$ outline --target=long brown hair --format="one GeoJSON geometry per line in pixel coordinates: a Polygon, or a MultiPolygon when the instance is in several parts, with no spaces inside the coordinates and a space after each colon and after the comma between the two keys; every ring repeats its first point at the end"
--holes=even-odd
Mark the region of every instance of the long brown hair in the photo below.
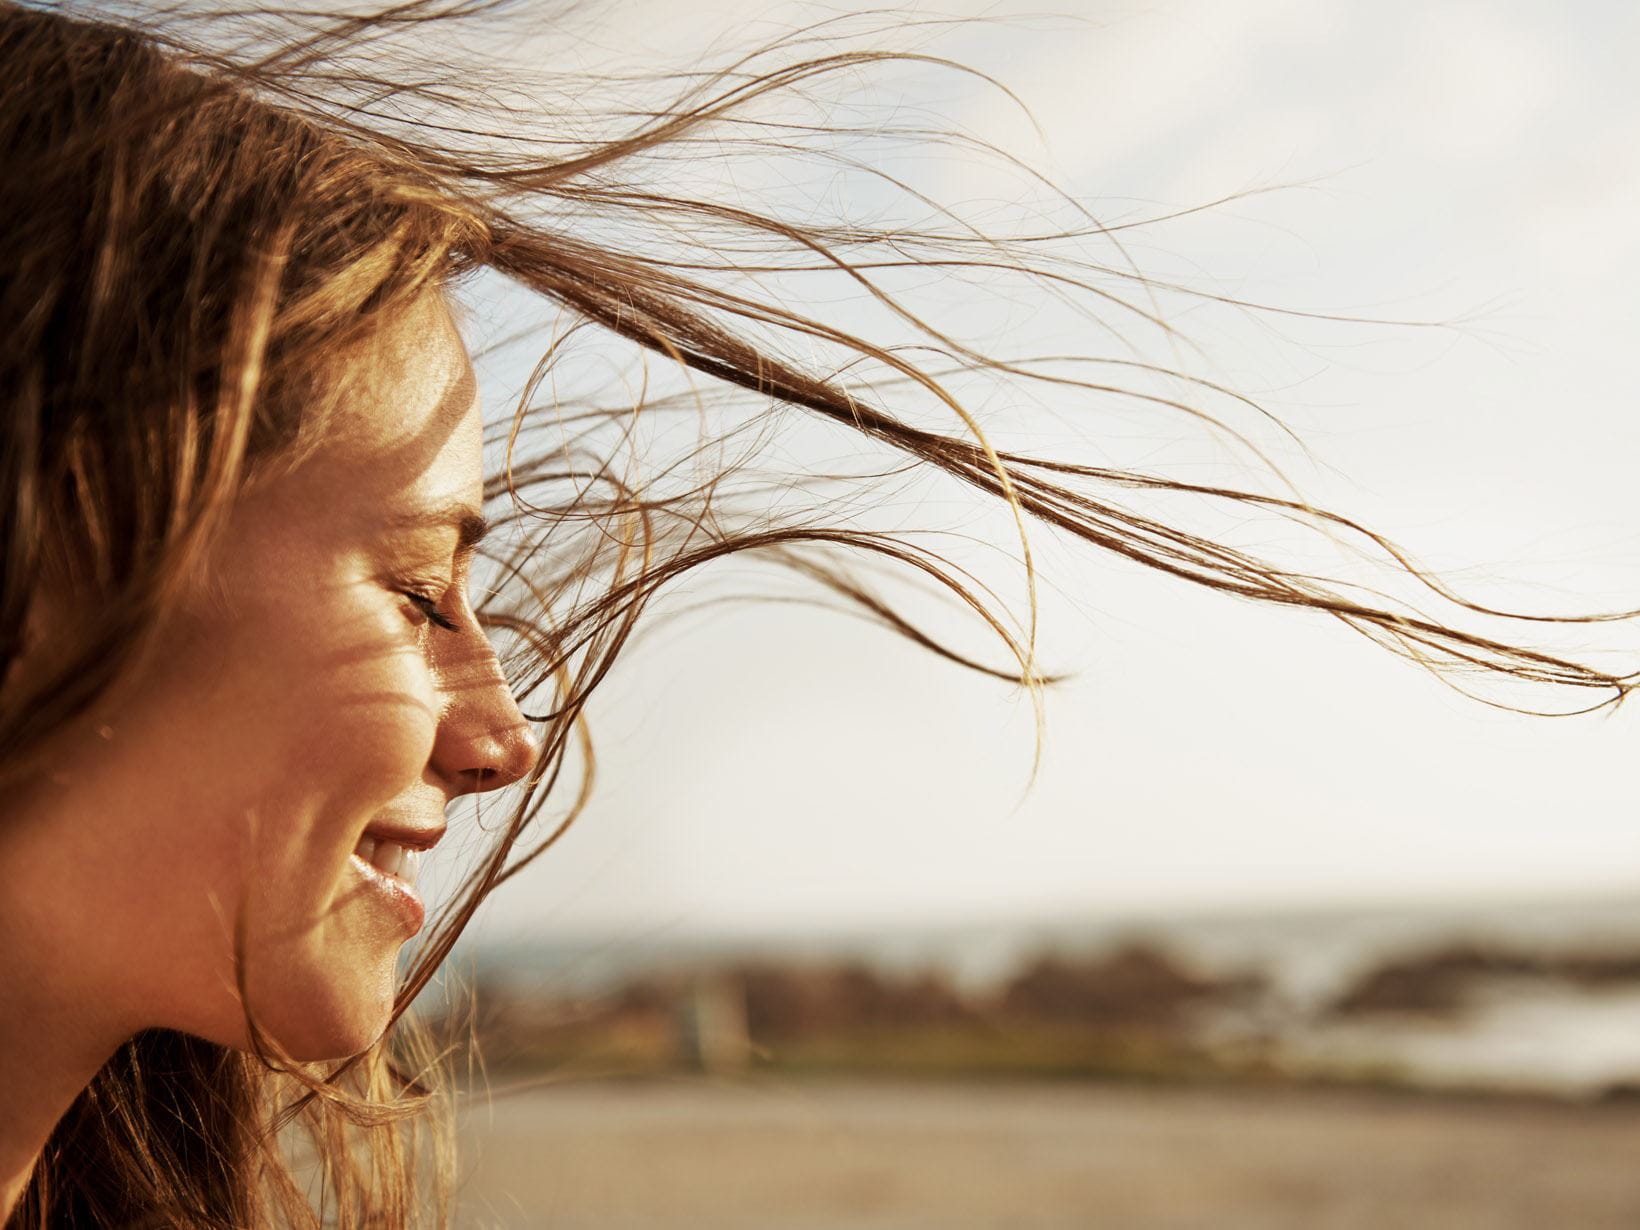
{"type": "MultiPolygon", "coordinates": [[[[805,158],[858,172],[844,126],[771,120],[760,107],[899,62],[937,63],[927,52],[858,49],[826,27],[794,32],[716,70],[672,78],[670,98],[620,114],[621,131],[586,135],[582,111],[550,115],[504,80],[479,78],[465,90],[378,52],[386,36],[438,22],[440,33],[502,12],[496,0],[411,0],[374,13],[282,22],[276,10],[99,19],[0,0],[0,271],[0,681],[0,783],[27,782],[52,739],[125,680],[185,577],[203,561],[237,494],[259,475],[325,443],[326,377],[414,299],[490,269],[569,315],[708,382],[620,399],[551,400],[552,444],[530,451],[533,402],[571,338],[555,337],[493,443],[505,459],[486,490],[515,544],[494,557],[496,587],[479,611],[542,738],[543,755],[474,873],[438,916],[400,990],[400,1014],[427,984],[482,898],[552,844],[585,805],[592,772],[582,708],[659,592],[699,566],[750,550],[789,568],[926,648],[1034,690],[1050,680],[1036,665],[1033,599],[1024,621],[915,535],[727,497],[728,464],[697,482],[644,484],[615,463],[638,417],[750,404],[732,430],[754,435],[769,416],[807,415],[850,432],[904,467],[942,474],[1013,513],[1027,583],[1035,577],[1026,526],[1044,526],[1133,563],[1246,599],[1319,612],[1453,679],[1492,675],[1569,688],[1596,707],[1622,700],[1632,679],[1232,547],[1160,517],[1144,497],[1160,492],[1288,519],[1379,556],[1456,614],[1569,622],[1626,616],[1515,616],[1463,598],[1368,528],[1285,493],[1205,484],[994,447],[981,425],[973,381],[1094,401],[1123,398],[1206,419],[1203,407],[1123,382],[1155,368],[1122,356],[1013,359],[968,343],[894,291],[897,275],[1002,273],[1083,309],[1160,323],[1143,299],[1154,287],[1134,266],[1093,260],[1087,244],[1117,238],[1089,216],[1039,232],[998,236],[926,201],[931,222],[907,226],[754,207],[721,194],[689,194],[654,169],[668,151],[805,158]],[[1000,666],[925,633],[869,583],[861,558],[895,564],[953,596],[1000,638],[1000,666]],[[880,335],[795,309],[759,280],[807,273],[854,287],[886,322],[880,335]],[[39,629],[42,594],[74,617],[53,625],[45,667],[10,671],[39,629]]],[[[50,1140],[10,1225],[394,1226],[446,1219],[450,1148],[437,1116],[435,1062],[401,1034],[338,1066],[297,1065],[160,1030],[133,1037],[87,1087],[50,1140]],[[288,1151],[293,1128],[307,1132],[307,1170],[288,1151]]],[[[823,489],[821,474],[776,478],[772,487],[823,489]]],[[[1171,374],[1204,395],[1236,397],[1199,377],[1171,374]]]]}

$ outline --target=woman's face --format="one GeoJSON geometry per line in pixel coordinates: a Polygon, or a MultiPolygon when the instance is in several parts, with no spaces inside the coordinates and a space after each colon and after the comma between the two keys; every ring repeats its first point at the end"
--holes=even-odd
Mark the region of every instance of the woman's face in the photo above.
{"type": "Polygon", "coordinates": [[[445,806],[455,796],[516,781],[532,765],[537,750],[465,594],[470,544],[482,496],[481,417],[470,363],[442,299],[432,295],[357,363],[333,430],[308,462],[249,491],[237,508],[208,578],[167,622],[160,651],[115,712],[99,713],[55,761],[59,766],[6,832],[5,866],[30,870],[11,905],[44,943],[42,966],[67,983],[60,992],[119,1016],[122,1029],[167,1026],[240,1047],[248,1041],[235,985],[235,924],[243,928],[244,974],[256,1022],[296,1058],[336,1057],[364,1048],[384,1027],[393,997],[397,952],[420,925],[421,904],[404,882],[412,868],[385,875],[399,846],[430,846],[443,831],[445,806]]]}

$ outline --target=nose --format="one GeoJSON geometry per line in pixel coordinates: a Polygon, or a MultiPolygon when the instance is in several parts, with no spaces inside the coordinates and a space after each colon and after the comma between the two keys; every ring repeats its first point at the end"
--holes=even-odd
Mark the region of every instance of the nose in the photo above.
{"type": "Polygon", "coordinates": [[[502,788],[523,779],[533,767],[540,752],[540,744],[520,710],[490,645],[479,635],[470,651],[462,653],[460,660],[442,662],[439,670],[443,705],[432,752],[432,769],[446,781],[451,797],[502,788]]]}

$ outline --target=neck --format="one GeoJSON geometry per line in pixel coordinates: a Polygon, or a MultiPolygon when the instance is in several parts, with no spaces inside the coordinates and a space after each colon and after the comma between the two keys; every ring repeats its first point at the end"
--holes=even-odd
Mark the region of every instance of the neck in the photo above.
{"type": "Polygon", "coordinates": [[[134,1014],[121,1011],[118,955],[99,957],[85,939],[87,929],[104,926],[94,892],[76,884],[71,873],[84,853],[63,837],[81,827],[51,807],[62,784],[53,776],[12,788],[0,813],[0,1226],[9,1219],[35,1170],[49,1137],[75,1100],[133,1031],[134,1014]]]}
{"type": "Polygon", "coordinates": [[[76,1099],[132,1031],[117,1029],[112,969],[92,969],[74,926],[96,917],[95,905],[82,893],[65,891],[50,861],[39,857],[37,847],[47,844],[55,832],[27,807],[28,792],[20,789],[0,817],[0,987],[0,1225],[4,1224],[15,1208],[54,1128],[76,1099]]]}
{"type": "Polygon", "coordinates": [[[43,985],[10,958],[22,945],[0,940],[0,986],[7,988],[0,1000],[0,1226],[10,1217],[23,1193],[51,1133],[76,1098],[120,1045],[120,1037],[103,1035],[67,1003],[54,1003],[39,993],[43,985]]]}

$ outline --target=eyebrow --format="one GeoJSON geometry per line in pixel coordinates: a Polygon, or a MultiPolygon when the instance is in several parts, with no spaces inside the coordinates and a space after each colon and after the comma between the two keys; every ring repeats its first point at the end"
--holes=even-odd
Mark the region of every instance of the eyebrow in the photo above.
{"type": "Polygon", "coordinates": [[[457,535],[457,554],[469,552],[477,546],[492,529],[492,523],[470,504],[459,501],[452,501],[401,514],[390,521],[391,528],[402,531],[455,528],[457,535]]]}

